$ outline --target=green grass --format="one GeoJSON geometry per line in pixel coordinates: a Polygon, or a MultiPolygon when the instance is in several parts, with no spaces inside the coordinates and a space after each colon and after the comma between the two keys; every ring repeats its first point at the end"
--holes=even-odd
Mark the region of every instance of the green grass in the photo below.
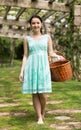
{"type": "MultiPolygon", "coordinates": [[[[18,106],[14,106],[0,107],[0,113],[7,112],[8,112],[11,114],[7,116],[0,116],[0,130],[6,129],[7,130],[45,130],[56,130],[55,128],[51,128],[50,125],[55,123],[56,124],[64,122],[66,123],[67,122],[77,121],[81,122],[81,113],[56,113],[52,114],[46,113],[45,122],[45,124],[40,126],[36,124],[37,120],[37,117],[34,111],[34,109],[32,105],[29,105],[29,103],[32,99],[31,95],[25,94],[25,95],[21,93],[21,84],[18,79],[19,74],[20,70],[21,62],[17,61],[15,61],[14,67],[0,68],[0,104],[9,103],[19,103],[19,105],[18,106]],[[59,116],[66,115],[71,117],[72,118],[68,121],[68,120],[63,121],[55,119],[55,116],[59,116]],[[25,115],[19,115],[19,116],[12,114],[15,113],[25,113],[25,115]]],[[[47,113],[49,111],[60,109],[70,109],[72,110],[81,109],[81,82],[70,80],[71,81],[61,82],[52,82],[53,93],[49,94],[48,101],[60,100],[64,101],[58,104],[47,104],[46,109],[47,113]]],[[[78,128],[74,128],[71,130],[81,130],[78,128]]]]}

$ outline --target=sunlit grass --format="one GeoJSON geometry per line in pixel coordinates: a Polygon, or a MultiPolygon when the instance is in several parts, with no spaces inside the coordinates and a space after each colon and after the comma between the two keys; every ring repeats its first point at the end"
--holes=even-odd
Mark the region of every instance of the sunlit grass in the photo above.
{"type": "MultiPolygon", "coordinates": [[[[0,129],[6,129],[4,128],[11,130],[48,130],[52,130],[52,128],[51,129],[50,124],[54,123],[58,124],[56,123],[62,122],[60,121],[55,119],[55,116],[58,115],[63,115],[63,114],[58,113],[50,114],[47,113],[45,119],[45,124],[40,126],[39,127],[36,123],[37,121],[37,117],[34,111],[33,105],[31,105],[28,103],[32,101],[32,96],[28,94],[24,94],[24,96],[21,92],[21,83],[20,83],[18,78],[20,70],[21,62],[15,60],[14,67],[0,68],[0,104],[9,103],[16,103],[20,104],[18,106],[14,106],[0,107],[0,113],[6,112],[10,114],[7,116],[0,116],[0,129]],[[25,115],[18,115],[20,116],[14,115],[16,113],[25,113],[25,115]]],[[[62,100],[62,102],[57,104],[47,104],[46,109],[47,112],[50,111],[60,109],[74,109],[81,109],[81,82],[70,80],[71,81],[61,82],[52,82],[52,84],[53,92],[50,94],[48,94],[48,101],[58,101],[62,100]]],[[[69,114],[64,113],[65,116],[66,114],[67,115],[71,117],[70,121],[81,121],[81,113],[67,113],[69,114]]],[[[55,128],[53,128],[53,130],[55,130],[55,128]]],[[[74,128],[73,130],[75,130],[74,128]]]]}

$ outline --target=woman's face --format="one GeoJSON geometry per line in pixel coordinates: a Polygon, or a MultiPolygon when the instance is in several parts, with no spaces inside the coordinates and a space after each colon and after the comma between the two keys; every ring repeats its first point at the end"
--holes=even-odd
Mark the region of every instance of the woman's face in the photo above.
{"type": "Polygon", "coordinates": [[[33,31],[36,32],[41,32],[42,24],[42,23],[39,18],[32,18],[31,25],[33,31]]]}

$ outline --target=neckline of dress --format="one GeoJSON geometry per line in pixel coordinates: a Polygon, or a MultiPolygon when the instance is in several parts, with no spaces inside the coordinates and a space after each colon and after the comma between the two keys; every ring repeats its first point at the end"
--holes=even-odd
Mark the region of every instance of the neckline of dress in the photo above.
{"type": "Polygon", "coordinates": [[[29,37],[35,41],[42,40],[43,39],[45,35],[42,35],[41,38],[36,39],[31,36],[29,37]]]}

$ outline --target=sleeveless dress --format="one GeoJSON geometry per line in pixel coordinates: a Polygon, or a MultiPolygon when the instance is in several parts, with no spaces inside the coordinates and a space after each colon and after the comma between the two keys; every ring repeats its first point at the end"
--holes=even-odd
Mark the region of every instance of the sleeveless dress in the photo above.
{"type": "Polygon", "coordinates": [[[51,81],[51,77],[49,65],[48,58],[47,49],[48,51],[48,40],[49,36],[50,35],[46,34],[42,36],[43,37],[39,39],[35,39],[29,36],[26,37],[28,45],[29,53],[26,63],[24,70],[24,74],[22,88],[22,93],[26,94],[29,93],[27,94],[43,93],[52,92],[51,81]]]}

